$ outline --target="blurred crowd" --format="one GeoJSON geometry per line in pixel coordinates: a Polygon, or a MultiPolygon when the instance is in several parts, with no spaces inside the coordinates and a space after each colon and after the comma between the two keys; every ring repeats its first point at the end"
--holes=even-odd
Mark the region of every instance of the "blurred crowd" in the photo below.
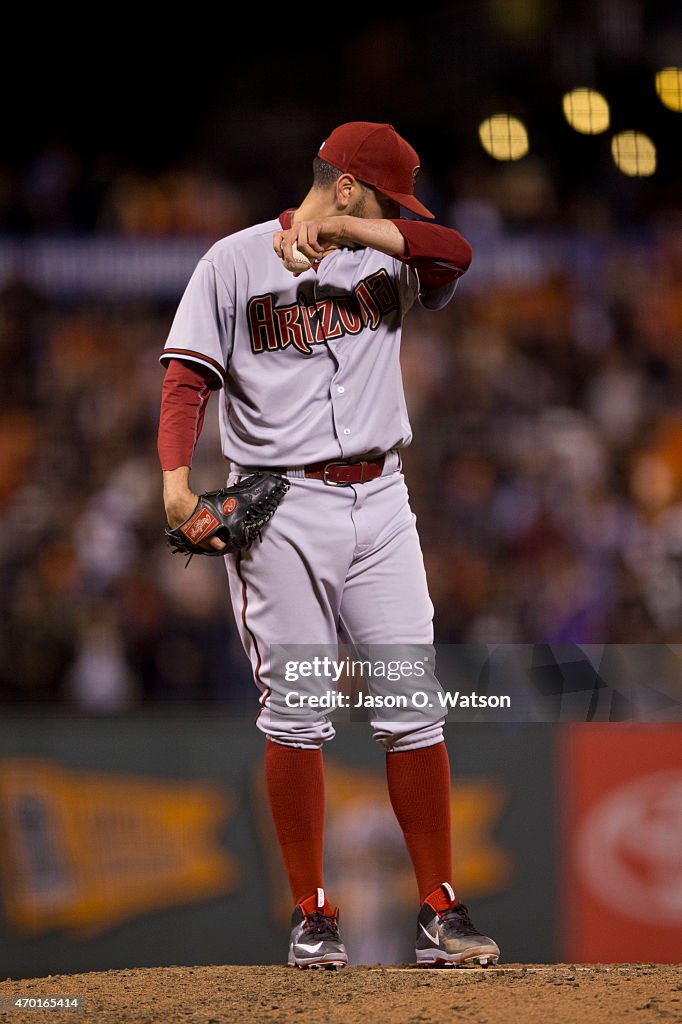
{"type": "Polygon", "coordinates": [[[248,188],[237,189],[212,169],[196,163],[176,165],[154,172],[128,166],[110,157],[86,160],[72,147],[60,142],[44,146],[21,166],[0,165],[0,232],[16,235],[45,234],[62,235],[74,232],[93,232],[143,238],[202,235],[220,237],[247,225],[250,218],[248,188]]]}
{"type": "MultiPolygon", "coordinates": [[[[682,643],[682,215],[670,207],[647,211],[646,226],[624,227],[604,200],[577,192],[569,205],[559,203],[546,168],[531,158],[515,167],[453,175],[453,192],[428,198],[473,243],[474,262],[451,306],[435,315],[415,308],[406,321],[402,366],[415,441],[404,453],[405,472],[418,522],[435,609],[437,643],[682,643]]],[[[0,699],[60,701],[91,710],[119,711],[150,701],[203,700],[220,703],[253,698],[250,670],[234,628],[222,561],[195,558],[188,568],[165,546],[156,435],[162,372],[158,362],[176,301],[46,295],[21,276],[5,281],[0,301],[0,563],[2,573],[0,641],[0,699]]],[[[211,241],[250,222],[255,210],[249,196],[212,173],[177,169],[161,176],[123,175],[102,195],[85,190],[69,152],[54,150],[21,180],[6,176],[0,184],[0,222],[5,232],[89,231],[141,238],[185,235],[211,241]]],[[[217,442],[217,398],[212,398],[192,477],[198,490],[219,485],[226,473],[217,442]]],[[[625,207],[639,185],[621,185],[625,207]]]]}

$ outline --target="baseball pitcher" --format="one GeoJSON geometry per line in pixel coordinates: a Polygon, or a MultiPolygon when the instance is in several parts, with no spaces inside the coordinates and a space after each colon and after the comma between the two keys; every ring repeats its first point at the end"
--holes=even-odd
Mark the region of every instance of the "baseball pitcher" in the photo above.
{"type": "Polygon", "coordinates": [[[367,659],[366,704],[374,737],[385,750],[389,796],[414,867],[419,899],[415,958],[421,966],[497,963],[499,946],[475,928],[452,880],[449,761],[443,735],[444,712],[436,699],[415,702],[415,689],[435,699],[439,688],[434,674],[432,608],[415,521],[401,468],[401,450],[412,441],[399,364],[402,321],[414,303],[435,311],[448,304],[471,259],[470,246],[457,231],[438,225],[413,192],[420,157],[391,125],[354,121],[335,128],[314,158],[312,187],[296,208],[218,241],[198,263],[179,305],[160,361],[165,367],[158,443],[169,540],[176,551],[224,556],[235,620],[261,696],[257,726],[265,734],[265,772],[271,812],[292,894],[293,910],[288,961],[291,966],[336,968],[349,962],[339,931],[339,912],[327,896],[323,875],[324,772],[322,748],[335,734],[329,715],[330,676],[321,670],[292,683],[279,652],[294,645],[320,655],[309,662],[319,667],[340,640],[367,659]],[[211,393],[218,395],[222,449],[230,468],[225,488],[200,497],[190,489],[190,467],[211,393]],[[379,651],[395,652],[397,664],[421,665],[421,674],[373,674],[379,651]],[[401,207],[423,219],[401,219],[401,207]]]}

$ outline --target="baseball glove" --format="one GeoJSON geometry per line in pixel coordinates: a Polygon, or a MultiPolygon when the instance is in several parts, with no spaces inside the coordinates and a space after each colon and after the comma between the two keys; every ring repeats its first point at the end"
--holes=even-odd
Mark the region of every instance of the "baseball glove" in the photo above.
{"type": "Polygon", "coordinates": [[[201,494],[193,512],[185,521],[175,528],[166,528],[165,535],[173,552],[189,555],[188,564],[194,554],[220,556],[250,547],[256,538],[261,539],[261,531],[274,514],[290,486],[288,478],[267,472],[255,472],[232,486],[201,494]],[[226,544],[224,549],[204,548],[200,544],[216,536],[226,544]]]}

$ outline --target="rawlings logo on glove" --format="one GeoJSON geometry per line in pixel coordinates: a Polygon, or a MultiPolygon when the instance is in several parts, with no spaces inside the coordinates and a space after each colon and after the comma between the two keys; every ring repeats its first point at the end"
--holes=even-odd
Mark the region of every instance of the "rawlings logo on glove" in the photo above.
{"type": "Polygon", "coordinates": [[[175,528],[166,528],[165,535],[173,552],[185,554],[191,557],[195,554],[217,556],[248,548],[256,538],[260,539],[262,529],[272,517],[290,486],[289,479],[272,473],[256,472],[231,487],[201,494],[193,512],[185,521],[175,528]],[[213,536],[219,538],[226,546],[221,549],[201,546],[213,536]]]}

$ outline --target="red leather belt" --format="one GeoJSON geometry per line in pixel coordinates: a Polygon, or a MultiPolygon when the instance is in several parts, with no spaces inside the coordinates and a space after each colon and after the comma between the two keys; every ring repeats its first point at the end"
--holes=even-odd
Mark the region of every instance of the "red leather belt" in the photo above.
{"type": "Polygon", "coordinates": [[[305,478],[320,479],[330,486],[348,486],[354,484],[367,482],[381,476],[384,466],[385,456],[381,455],[378,459],[364,460],[356,462],[351,462],[340,460],[312,464],[304,467],[305,478]]]}
{"type": "MultiPolygon", "coordinates": [[[[329,486],[341,487],[370,481],[380,476],[384,468],[385,456],[383,455],[375,459],[367,459],[353,462],[342,460],[323,461],[302,467],[306,478],[319,479],[329,486]]],[[[287,472],[280,467],[267,467],[272,472],[287,472]]]]}

